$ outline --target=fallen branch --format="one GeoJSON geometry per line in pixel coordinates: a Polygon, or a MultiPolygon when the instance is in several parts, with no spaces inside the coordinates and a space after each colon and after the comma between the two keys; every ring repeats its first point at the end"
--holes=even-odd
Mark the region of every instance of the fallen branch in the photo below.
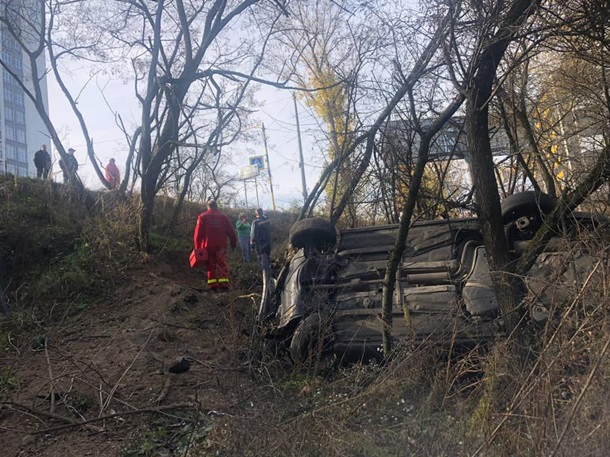
{"type": "Polygon", "coordinates": [[[45,336],[45,342],[44,349],[47,365],[50,383],[50,413],[54,413],[55,409],[55,385],[52,367],[48,350],[48,340],[45,336]]]}
{"type": "Polygon", "coordinates": [[[240,295],[235,299],[249,298],[254,300],[254,299],[262,297],[260,293],[250,293],[252,294],[240,295]]]}
{"type": "Polygon", "coordinates": [[[164,383],[164,385],[159,395],[155,401],[156,404],[160,404],[165,398],[169,392],[171,384],[171,378],[168,377],[164,383]]]}
{"type": "Polygon", "coordinates": [[[7,405],[19,408],[28,411],[33,414],[47,417],[65,422],[72,426],[74,425],[78,425],[77,421],[68,417],[57,414],[53,412],[48,412],[35,409],[23,404],[15,402],[9,401],[1,401],[0,404],[7,405]]]}
{"type": "MultiPolygon", "coordinates": [[[[150,414],[161,413],[164,411],[174,409],[179,409],[196,408],[197,405],[190,403],[179,403],[151,408],[147,408],[136,410],[115,413],[99,417],[78,421],[73,420],[59,416],[61,418],[70,422],[66,424],[30,432],[31,435],[42,434],[79,426],[85,426],[91,423],[124,416],[128,416],[138,414],[150,414]]],[[[36,413],[36,411],[31,411],[36,413]]]]}
{"type": "Polygon", "coordinates": [[[98,417],[101,417],[110,404],[111,401],[122,380],[130,370],[145,348],[149,342],[153,333],[154,329],[149,333],[147,340],[133,359],[130,364],[124,371],[111,390],[108,396],[102,406],[99,413],[98,417]]]}
{"type": "Polygon", "coordinates": [[[95,339],[112,338],[112,335],[81,335],[83,336],[78,336],[62,340],[62,344],[75,341],[80,341],[84,339],[95,339]]]}

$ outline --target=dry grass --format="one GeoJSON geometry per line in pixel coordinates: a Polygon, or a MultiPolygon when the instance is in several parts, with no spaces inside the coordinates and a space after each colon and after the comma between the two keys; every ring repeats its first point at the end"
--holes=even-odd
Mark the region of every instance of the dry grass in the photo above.
{"type": "MultiPolygon", "coordinates": [[[[589,261],[589,270],[568,286],[567,301],[553,303],[556,317],[543,329],[531,329],[539,343],[526,364],[516,356],[512,342],[507,341],[452,357],[429,346],[400,348],[389,363],[382,365],[355,365],[339,369],[330,375],[316,376],[298,371],[279,371],[258,380],[266,385],[267,396],[255,399],[256,409],[224,421],[209,444],[222,455],[327,456],[512,456],[517,455],[606,456],[610,429],[605,406],[610,400],[609,319],[610,302],[607,257],[609,246],[605,235],[586,241],[587,245],[572,246],[576,251],[595,253],[589,261]]],[[[552,277],[557,284],[548,283],[548,288],[566,287],[565,264],[552,277]]]]}
{"type": "MultiPolygon", "coordinates": [[[[155,283],[154,277],[124,297],[126,307],[116,305],[118,336],[122,319],[132,319],[134,328],[151,317],[147,301],[156,296],[167,305],[176,301],[163,316],[173,325],[165,328],[161,338],[150,338],[148,326],[143,344],[155,344],[168,350],[188,332],[194,345],[204,341],[219,359],[196,367],[206,377],[192,378],[189,393],[213,405],[205,417],[194,418],[200,430],[192,433],[203,438],[191,441],[180,455],[257,456],[498,456],[530,455],[563,456],[606,456],[610,438],[610,427],[605,405],[610,404],[610,322],[609,237],[606,233],[579,234],[580,243],[568,243],[566,259],[579,259],[578,276],[568,262],[561,261],[543,275],[535,294],[547,293],[554,316],[545,328],[527,328],[536,335],[527,364],[515,355],[515,348],[510,340],[449,357],[441,347],[401,345],[386,364],[354,365],[316,372],[287,365],[286,359],[266,352],[251,330],[260,278],[257,264],[243,265],[237,252],[231,256],[237,296],[221,306],[202,304],[205,319],[198,315],[197,306],[184,302],[178,284],[188,278],[175,259],[188,253],[195,217],[201,208],[187,206],[173,233],[155,232],[155,258],[157,270],[176,280],[175,284],[147,295],[146,288],[155,283]],[[211,402],[221,394],[228,399],[224,409],[211,402]],[[205,393],[216,392],[213,398],[199,397],[202,384],[205,393]],[[212,338],[227,351],[215,353],[212,338]],[[211,321],[218,327],[199,329],[211,321]],[[128,315],[137,306],[142,315],[128,315]],[[228,392],[222,382],[236,388],[228,392]]],[[[43,183],[18,182],[0,182],[1,198],[14,221],[21,213],[33,230],[0,230],[0,253],[11,256],[0,273],[6,284],[11,280],[10,298],[20,297],[19,305],[36,306],[45,313],[36,313],[36,330],[70,321],[70,316],[53,301],[59,297],[69,310],[85,305],[102,314],[107,311],[90,306],[92,294],[100,294],[106,280],[121,282],[121,274],[136,264],[141,271],[155,262],[143,264],[131,248],[137,229],[135,203],[108,194],[89,210],[56,187],[36,187],[43,183]],[[36,232],[40,234],[28,252],[19,246],[20,240],[36,232]],[[31,254],[48,260],[45,269],[32,269],[31,254]],[[73,205],[64,205],[68,196],[73,205]]],[[[281,260],[293,215],[273,214],[275,260],[281,260]]],[[[0,392],[12,396],[21,381],[14,370],[0,371],[0,392]]],[[[140,423],[138,439],[156,440],[150,433],[161,434],[169,422],[140,423]]],[[[13,327],[4,325],[0,348],[5,355],[13,352],[15,343],[13,327]]],[[[157,229],[171,211],[171,201],[157,205],[157,229]]],[[[77,375],[98,389],[97,374],[84,367],[77,375]]],[[[76,397],[74,407],[93,409],[90,397],[76,397]]],[[[79,335],[69,335],[73,345],[93,346],[97,340],[79,342],[79,335]]],[[[51,347],[51,361],[60,355],[60,345],[51,347]]],[[[78,319],[73,322],[86,328],[92,324],[78,319]]],[[[62,372],[54,365],[52,378],[62,372]]],[[[105,341],[106,333],[92,333],[105,341]]],[[[48,367],[42,356],[42,374],[48,367]]],[[[141,455],[156,455],[141,448],[141,455]]],[[[133,384],[142,377],[133,373],[133,384]]],[[[29,339],[33,334],[16,335],[29,339]]]]}

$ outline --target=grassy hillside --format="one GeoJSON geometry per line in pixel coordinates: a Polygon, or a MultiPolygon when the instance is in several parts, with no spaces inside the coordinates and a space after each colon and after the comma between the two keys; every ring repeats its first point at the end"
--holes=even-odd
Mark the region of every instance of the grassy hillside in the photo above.
{"type": "MultiPolygon", "coordinates": [[[[150,257],[136,251],[138,201],[107,192],[91,192],[85,197],[77,195],[74,190],[57,183],[0,175],[0,282],[11,302],[19,309],[19,300],[26,304],[41,300],[51,302],[77,296],[98,295],[107,282],[115,283],[123,270],[131,265],[169,256],[182,256],[187,258],[192,245],[192,236],[197,215],[206,209],[202,206],[186,202],[176,224],[168,225],[173,213],[174,200],[161,197],[157,200],[152,238],[152,250],[150,257]]],[[[287,233],[296,216],[292,214],[269,212],[273,219],[274,258],[281,258],[287,244],[287,233]]],[[[243,209],[223,209],[234,221],[243,209]]],[[[254,219],[254,209],[249,209],[248,220],[254,219]]]]}
{"type": "MultiPolygon", "coordinates": [[[[274,354],[255,336],[254,321],[261,283],[257,264],[243,264],[237,251],[230,255],[233,291],[225,296],[207,293],[203,272],[188,269],[187,261],[198,205],[187,205],[176,224],[169,225],[173,201],[161,198],[157,202],[152,252],[145,255],[135,250],[137,202],[111,193],[90,194],[85,202],[59,184],[0,177],[0,281],[10,301],[11,312],[0,319],[0,437],[8,455],[203,456],[422,456],[607,455],[610,427],[605,406],[610,400],[608,256],[610,241],[605,233],[595,233],[570,247],[575,259],[587,250],[600,257],[584,288],[571,291],[569,301],[556,304],[554,325],[536,331],[531,360],[517,360],[504,342],[452,356],[428,343],[416,347],[403,341],[392,358],[382,365],[374,363],[322,370],[292,366],[282,354],[274,354]],[[168,368],[186,356],[192,361],[188,372],[173,374],[168,368]]],[[[275,263],[281,263],[294,214],[272,213],[275,263]]],[[[239,210],[226,210],[234,220],[239,210]]],[[[547,286],[556,287],[550,274],[547,286]]]]}

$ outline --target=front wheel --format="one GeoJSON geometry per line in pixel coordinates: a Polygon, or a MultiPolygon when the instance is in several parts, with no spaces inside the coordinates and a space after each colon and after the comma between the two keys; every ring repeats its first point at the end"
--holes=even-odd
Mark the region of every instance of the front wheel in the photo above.
{"type": "Polygon", "coordinates": [[[328,316],[322,316],[319,312],[309,316],[300,323],[293,335],[290,346],[290,354],[292,359],[295,364],[304,364],[308,362],[314,362],[329,358],[332,354],[333,342],[334,338],[333,336],[332,319],[328,316]]]}
{"type": "Polygon", "coordinates": [[[318,249],[325,249],[333,246],[336,242],[337,237],[336,230],[333,224],[324,219],[318,218],[309,218],[297,221],[290,229],[289,240],[293,247],[297,249],[303,248],[309,245],[313,246],[318,249]]]}

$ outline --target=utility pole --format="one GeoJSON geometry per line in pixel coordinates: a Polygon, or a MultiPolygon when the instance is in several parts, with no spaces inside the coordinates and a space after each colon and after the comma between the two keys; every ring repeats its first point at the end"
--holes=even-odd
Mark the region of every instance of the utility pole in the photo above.
{"type": "Polygon", "coordinates": [[[295,112],[297,132],[298,143],[299,151],[299,166],[301,171],[302,187],[302,193],[305,203],[307,199],[307,189],[305,172],[304,167],[304,160],[302,146],[300,127],[297,105],[295,92],[292,93],[293,97],[295,112]]]}
{"type": "Polygon", "coordinates": [[[268,176],[269,180],[270,190],[272,202],[272,208],[275,212],[276,208],[274,194],[272,182],[272,178],[269,159],[268,151],[267,142],[264,123],[262,123],[262,134],[264,143],[266,163],[267,163],[268,176]]]}
{"type": "Polygon", "coordinates": [[[256,174],[254,178],[255,187],[255,191],[257,204],[257,208],[259,208],[260,207],[258,191],[257,183],[257,179],[256,174]]]}

